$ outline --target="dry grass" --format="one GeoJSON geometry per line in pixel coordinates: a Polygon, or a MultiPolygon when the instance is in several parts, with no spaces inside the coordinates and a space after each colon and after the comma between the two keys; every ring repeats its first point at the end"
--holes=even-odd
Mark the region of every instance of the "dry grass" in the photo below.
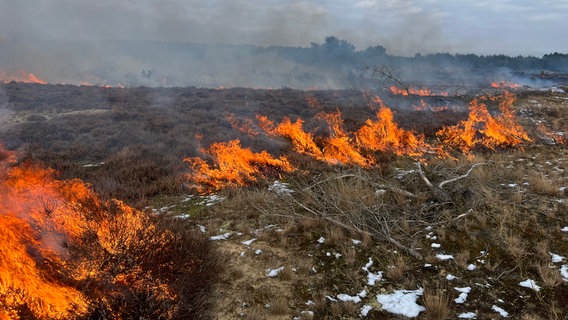
{"type": "Polygon", "coordinates": [[[450,312],[449,295],[444,291],[439,289],[434,291],[428,290],[425,291],[422,298],[428,319],[435,320],[439,320],[448,319],[450,312]]]}
{"type": "Polygon", "coordinates": [[[269,309],[271,314],[276,315],[282,315],[287,314],[289,306],[289,299],[284,296],[279,295],[270,300],[269,305],[270,303],[270,307],[269,309]]]}
{"type": "Polygon", "coordinates": [[[542,173],[531,173],[528,178],[529,188],[535,193],[543,195],[556,196],[560,195],[559,185],[553,182],[542,173]]]}
{"type": "Polygon", "coordinates": [[[540,277],[542,281],[546,287],[554,287],[558,286],[564,282],[562,277],[560,274],[559,270],[555,268],[551,268],[550,266],[546,265],[538,264],[536,268],[540,277]]]}

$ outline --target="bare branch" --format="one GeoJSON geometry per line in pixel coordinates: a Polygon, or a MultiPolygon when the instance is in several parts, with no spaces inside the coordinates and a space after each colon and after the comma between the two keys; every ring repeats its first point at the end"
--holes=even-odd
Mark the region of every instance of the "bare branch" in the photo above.
{"type": "Polygon", "coordinates": [[[450,179],[443,181],[438,184],[438,188],[440,189],[444,188],[442,187],[448,183],[451,183],[467,177],[469,176],[473,169],[479,166],[487,164],[484,162],[480,163],[477,163],[471,166],[469,170],[463,175],[450,179]]]}

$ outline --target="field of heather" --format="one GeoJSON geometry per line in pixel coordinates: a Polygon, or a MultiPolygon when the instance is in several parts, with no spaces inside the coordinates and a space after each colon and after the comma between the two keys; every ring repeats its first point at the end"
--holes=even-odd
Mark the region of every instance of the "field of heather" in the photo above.
{"type": "Polygon", "coordinates": [[[466,94],[431,91],[426,88],[389,88],[373,91],[343,90],[280,90],[180,88],[111,88],[91,86],[31,84],[13,82],[0,84],[0,227],[4,245],[0,253],[0,318],[45,319],[103,319],[126,318],[179,319],[445,319],[466,318],[563,319],[568,316],[568,94],[562,88],[534,89],[501,82],[466,94]]]}

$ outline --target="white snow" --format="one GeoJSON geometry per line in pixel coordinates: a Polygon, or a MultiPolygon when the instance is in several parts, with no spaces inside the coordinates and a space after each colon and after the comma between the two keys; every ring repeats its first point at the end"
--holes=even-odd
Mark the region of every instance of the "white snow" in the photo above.
{"type": "Polygon", "coordinates": [[[460,304],[464,303],[467,299],[468,295],[471,290],[471,287],[455,287],[454,289],[461,293],[460,294],[460,295],[455,299],[454,300],[456,304],[460,304]]]}
{"type": "Polygon", "coordinates": [[[210,237],[210,240],[214,241],[221,240],[226,240],[231,236],[231,232],[229,232],[219,235],[210,237]]]}
{"type": "Polygon", "coordinates": [[[362,269],[367,272],[367,277],[368,281],[367,284],[371,286],[374,286],[377,281],[381,281],[382,280],[383,272],[381,271],[375,274],[369,271],[369,268],[373,265],[373,261],[370,257],[368,262],[362,269]]]}
{"type": "Polygon", "coordinates": [[[249,246],[255,241],[256,241],[256,238],[255,238],[245,241],[240,242],[244,245],[249,246]]]}
{"type": "Polygon", "coordinates": [[[551,257],[553,263],[557,263],[561,262],[566,258],[564,257],[559,255],[551,252],[548,253],[552,256],[551,257]]]}
{"type": "Polygon", "coordinates": [[[272,269],[268,269],[266,270],[266,274],[267,276],[272,278],[278,276],[284,269],[284,267],[278,267],[280,268],[272,269]]]}
{"type": "Polygon", "coordinates": [[[441,244],[437,243],[432,243],[431,246],[433,248],[440,248],[441,246],[441,244]]]}
{"type": "Polygon", "coordinates": [[[352,243],[355,245],[357,245],[361,243],[362,241],[354,239],[351,239],[352,243]]]}
{"type": "Polygon", "coordinates": [[[321,244],[325,243],[325,238],[323,237],[321,237],[316,241],[321,244]]]}
{"type": "Polygon", "coordinates": [[[257,249],[255,252],[255,255],[259,255],[262,254],[263,251],[261,249],[257,249]]]}
{"type": "Polygon", "coordinates": [[[354,303],[358,303],[361,302],[361,298],[360,297],[356,295],[357,296],[352,296],[345,294],[338,294],[336,298],[344,302],[350,301],[354,303]]]}
{"type": "Polygon", "coordinates": [[[198,225],[200,232],[205,233],[206,233],[206,227],[202,225],[198,225]]]}
{"type": "Polygon", "coordinates": [[[382,309],[388,312],[401,315],[408,317],[416,317],[421,312],[425,310],[424,307],[417,304],[416,301],[423,293],[423,289],[421,288],[415,290],[398,290],[390,294],[383,294],[377,295],[377,301],[382,304],[382,309]]]}
{"type": "Polygon", "coordinates": [[[527,279],[527,280],[520,282],[519,285],[523,287],[530,288],[536,291],[540,291],[540,287],[537,285],[535,281],[531,279],[527,279]]]}
{"type": "Polygon", "coordinates": [[[457,277],[451,274],[449,274],[446,276],[446,280],[451,281],[455,279],[457,277]]]}
{"type": "Polygon", "coordinates": [[[368,305],[364,305],[361,310],[360,312],[361,316],[367,316],[368,312],[372,310],[372,306],[368,305]]]}
{"type": "Polygon", "coordinates": [[[562,228],[561,231],[564,232],[568,232],[568,226],[566,226],[562,228]]]}
{"type": "Polygon", "coordinates": [[[379,273],[374,274],[370,272],[369,272],[367,276],[368,280],[367,284],[370,286],[374,286],[376,282],[381,281],[382,279],[383,272],[381,271],[377,272],[379,273]]]}
{"type": "Polygon", "coordinates": [[[275,180],[272,185],[268,187],[268,188],[269,191],[273,191],[280,195],[288,195],[294,192],[294,190],[291,190],[288,183],[285,183],[278,180],[275,180]]]}
{"type": "Polygon", "coordinates": [[[470,264],[467,266],[467,270],[472,271],[476,269],[476,266],[474,264],[470,264]]]}
{"type": "Polygon", "coordinates": [[[458,315],[458,318],[463,319],[475,319],[476,317],[476,313],[472,312],[465,312],[467,313],[462,313],[458,315]]]}
{"type": "Polygon", "coordinates": [[[441,254],[437,254],[436,257],[441,260],[447,260],[454,259],[453,255],[441,254]]]}
{"type": "Polygon", "coordinates": [[[498,313],[503,317],[507,317],[509,316],[508,312],[507,312],[503,309],[495,305],[493,305],[492,307],[492,311],[493,310],[498,313]]]}

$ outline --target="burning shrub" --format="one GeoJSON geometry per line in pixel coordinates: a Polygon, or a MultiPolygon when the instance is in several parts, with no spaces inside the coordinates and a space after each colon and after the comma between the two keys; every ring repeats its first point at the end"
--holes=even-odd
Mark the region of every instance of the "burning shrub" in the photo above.
{"type": "Polygon", "coordinates": [[[184,161],[190,164],[192,171],[188,175],[189,180],[193,181],[200,192],[212,190],[216,190],[222,187],[231,187],[242,186],[255,181],[260,177],[272,176],[277,175],[281,172],[290,172],[295,170],[285,157],[275,158],[265,151],[258,153],[253,152],[249,149],[241,148],[239,140],[234,140],[227,143],[215,143],[210,146],[209,150],[200,150],[212,157],[217,167],[210,166],[206,161],[199,157],[187,158],[184,161]]]}
{"type": "Polygon", "coordinates": [[[517,146],[526,141],[531,141],[521,125],[517,123],[514,114],[511,109],[515,99],[514,95],[506,91],[503,96],[494,99],[500,99],[499,104],[501,115],[494,117],[490,114],[485,103],[482,103],[480,99],[475,99],[470,102],[470,113],[468,119],[464,120],[453,126],[443,128],[436,134],[441,140],[443,145],[468,153],[473,149],[482,147],[492,150],[502,147],[517,146]]]}
{"type": "Polygon", "coordinates": [[[31,164],[18,166],[8,162],[10,154],[0,150],[0,239],[2,243],[0,251],[0,318],[58,319],[109,318],[197,319],[207,317],[207,297],[218,269],[216,256],[206,239],[187,231],[179,222],[171,223],[165,218],[149,216],[117,200],[103,201],[80,180],[60,181],[53,178],[54,171],[31,164]]]}

